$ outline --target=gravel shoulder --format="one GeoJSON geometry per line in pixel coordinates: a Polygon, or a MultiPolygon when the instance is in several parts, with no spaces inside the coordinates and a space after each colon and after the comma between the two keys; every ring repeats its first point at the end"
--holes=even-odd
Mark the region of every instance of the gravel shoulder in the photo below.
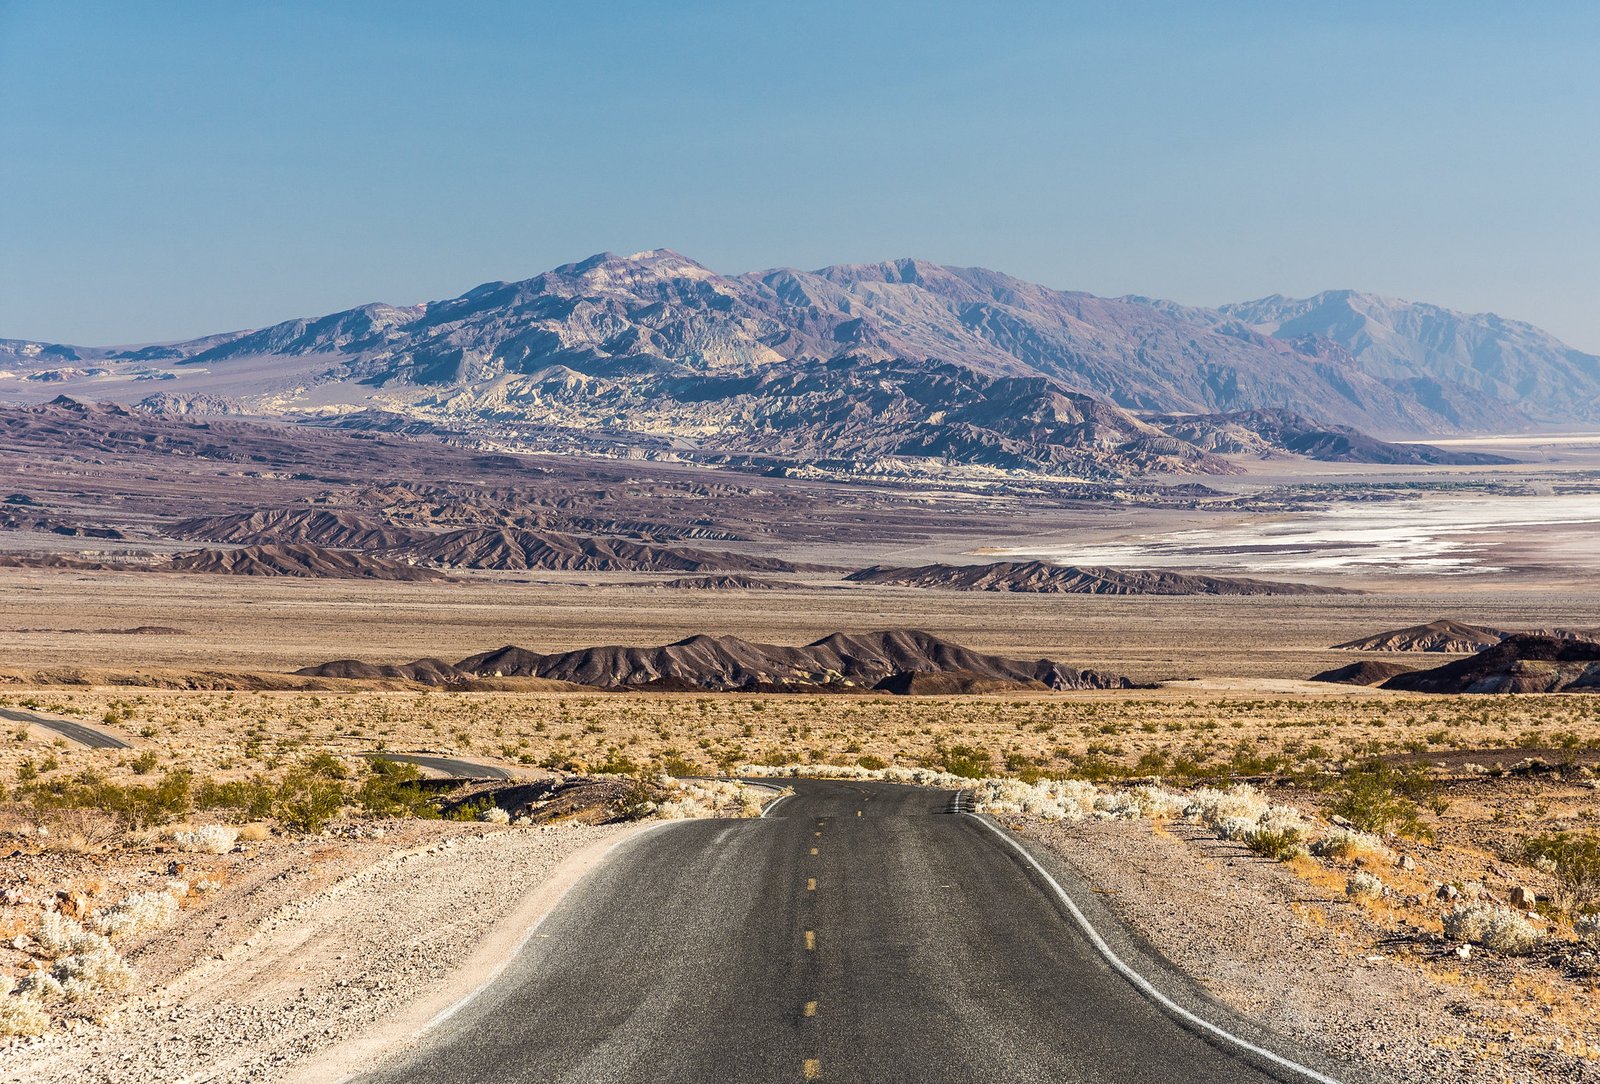
{"type": "Polygon", "coordinates": [[[160,975],[160,985],[131,1000],[107,1025],[15,1044],[0,1054],[0,1080],[8,1084],[134,1084],[138,1082],[326,1080],[341,1076],[335,1066],[359,1066],[488,979],[496,965],[568,886],[638,825],[576,826],[494,830],[440,836],[386,855],[269,912],[239,937],[222,936],[229,916],[210,914],[205,925],[192,920],[137,950],[133,959],[147,979],[160,975]],[[197,965],[172,975],[174,960],[195,960],[206,941],[219,948],[197,965]]]}
{"type": "Polygon", "coordinates": [[[1023,822],[1024,839],[1043,846],[1071,866],[1138,936],[1214,998],[1253,1021],[1345,1063],[1365,1065],[1381,1078],[1460,1084],[1531,1084],[1550,1081],[1600,1081],[1600,1062],[1581,1056],[1583,1039],[1568,1024],[1541,1011],[1535,999],[1503,997],[1508,987],[1413,954],[1384,940],[1386,934],[1349,903],[1201,827],[1145,821],[1097,820],[1078,824],[1023,822]]]}

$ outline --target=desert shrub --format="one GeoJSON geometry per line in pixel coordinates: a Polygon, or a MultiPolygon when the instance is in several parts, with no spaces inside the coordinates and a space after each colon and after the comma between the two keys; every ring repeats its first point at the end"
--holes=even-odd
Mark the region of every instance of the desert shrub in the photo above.
{"type": "Polygon", "coordinates": [[[1560,882],[1570,908],[1587,910],[1600,900],[1600,837],[1585,833],[1557,832],[1531,838],[1524,844],[1524,855],[1529,860],[1551,868],[1560,882]]]}
{"type": "Polygon", "coordinates": [[[195,807],[202,810],[221,809],[237,810],[250,817],[261,818],[271,816],[279,794],[279,785],[266,777],[257,775],[248,779],[224,781],[207,780],[201,784],[196,795],[195,807]]]}
{"type": "Polygon", "coordinates": [[[122,784],[112,783],[91,769],[69,779],[24,781],[18,788],[18,797],[39,809],[96,809],[113,817],[128,829],[140,829],[169,822],[187,813],[192,804],[192,774],[182,770],[169,771],[156,785],[122,784]]]}
{"type": "Polygon", "coordinates": [[[420,787],[421,773],[417,765],[378,757],[370,762],[369,773],[358,792],[357,799],[363,811],[376,816],[408,816],[430,818],[439,817],[437,806],[420,787]]]}
{"type": "Polygon", "coordinates": [[[601,774],[632,776],[639,772],[640,766],[626,755],[616,751],[612,751],[607,755],[606,759],[595,766],[594,773],[601,774]]]}
{"type": "Polygon", "coordinates": [[[1099,796],[1094,803],[1095,810],[1117,818],[1131,819],[1140,817],[1169,818],[1182,814],[1188,801],[1183,797],[1157,785],[1145,784],[1099,796]]]}
{"type": "Polygon", "coordinates": [[[15,984],[9,975],[0,975],[0,1037],[29,1037],[43,1034],[48,1028],[50,1020],[48,1014],[35,997],[15,991],[15,984]]]}
{"type": "Polygon", "coordinates": [[[1277,830],[1257,828],[1245,841],[1247,847],[1255,854],[1281,862],[1288,861],[1304,853],[1305,849],[1300,830],[1292,828],[1277,830]]]}
{"type": "Polygon", "coordinates": [[[93,931],[108,937],[122,937],[152,929],[164,928],[174,921],[179,911],[179,900],[169,892],[154,891],[131,895],[116,905],[96,911],[88,920],[87,926],[93,931]]]}
{"type": "Polygon", "coordinates": [[[693,777],[703,774],[699,765],[695,764],[676,754],[666,754],[659,761],[661,771],[669,776],[677,778],[693,777]]]}
{"type": "Polygon", "coordinates": [[[87,932],[75,941],[72,952],[58,959],[49,974],[60,987],[61,995],[71,1002],[85,1000],[103,991],[117,991],[126,989],[131,983],[132,971],[128,964],[105,937],[87,932]]]}
{"type": "Polygon", "coordinates": [[[871,754],[867,754],[859,757],[857,761],[857,766],[870,770],[881,770],[889,767],[888,762],[881,758],[871,754]]]}
{"type": "Polygon", "coordinates": [[[342,808],[346,797],[345,789],[338,780],[321,773],[315,764],[304,764],[286,773],[279,785],[273,803],[272,812],[281,823],[292,830],[308,833],[321,830],[342,808]]]}
{"type": "Polygon", "coordinates": [[[982,778],[992,773],[992,757],[987,750],[967,745],[959,744],[942,748],[938,752],[943,770],[951,775],[971,779],[982,778]]]}
{"type": "Polygon", "coordinates": [[[1245,783],[1228,789],[1204,787],[1198,788],[1190,795],[1183,812],[1185,817],[1214,828],[1226,821],[1245,821],[1253,824],[1267,809],[1267,803],[1254,788],[1245,783]]]}
{"type": "Polygon", "coordinates": [[[322,778],[334,780],[345,780],[350,776],[344,765],[333,755],[325,751],[309,755],[301,762],[301,766],[305,771],[322,778]]]}
{"type": "Polygon", "coordinates": [[[502,825],[509,824],[511,818],[508,811],[497,806],[491,806],[481,812],[478,819],[487,823],[502,825]]]}
{"type": "Polygon", "coordinates": [[[1363,853],[1386,856],[1390,853],[1376,836],[1338,826],[1331,826],[1310,845],[1310,852],[1316,857],[1341,861],[1348,861],[1363,853]]]}
{"type": "Polygon", "coordinates": [[[620,818],[627,821],[640,820],[655,813],[660,792],[660,788],[652,779],[641,773],[630,777],[627,787],[622,796],[617,802],[616,811],[620,818]]]}
{"type": "Polygon", "coordinates": [[[1444,935],[1451,940],[1476,943],[1486,948],[1511,955],[1524,955],[1536,949],[1542,936],[1522,915],[1503,906],[1478,903],[1469,903],[1455,907],[1443,917],[1444,935]]]}
{"type": "Polygon", "coordinates": [[[192,829],[175,831],[171,835],[172,841],[185,851],[216,854],[225,854],[232,850],[238,838],[238,830],[230,826],[218,824],[207,824],[192,829]]]}
{"type": "MultiPolygon", "coordinates": [[[[1094,813],[1099,792],[1093,784],[1079,780],[1041,780],[1031,783],[1013,779],[987,779],[979,781],[973,788],[975,808],[985,812],[1036,816],[1046,820],[1080,821],[1094,813]]],[[[959,782],[961,777],[949,776],[948,782],[959,782]]]]}
{"type": "Polygon", "coordinates": [[[83,927],[77,922],[54,911],[47,911],[40,915],[36,926],[32,932],[32,939],[41,955],[51,958],[63,955],[69,951],[72,938],[83,931],[83,927]]]}
{"type": "Polygon", "coordinates": [[[130,763],[132,771],[136,774],[146,774],[154,770],[159,764],[159,757],[155,750],[148,749],[135,756],[130,763]]]}
{"type": "Polygon", "coordinates": [[[465,801],[450,808],[442,813],[442,819],[458,822],[469,822],[481,820],[483,816],[493,805],[488,797],[465,801]]]}
{"type": "Polygon", "coordinates": [[[1347,897],[1354,900],[1381,898],[1387,889],[1381,879],[1370,873],[1358,870],[1350,875],[1347,879],[1344,892],[1347,897]]]}
{"type": "Polygon", "coordinates": [[[1329,812],[1344,818],[1361,831],[1381,834],[1391,832],[1412,838],[1431,839],[1434,832],[1421,816],[1424,802],[1436,809],[1443,809],[1435,797],[1435,786],[1422,769],[1403,769],[1382,761],[1370,761],[1345,773],[1335,787],[1335,797],[1329,812]]]}

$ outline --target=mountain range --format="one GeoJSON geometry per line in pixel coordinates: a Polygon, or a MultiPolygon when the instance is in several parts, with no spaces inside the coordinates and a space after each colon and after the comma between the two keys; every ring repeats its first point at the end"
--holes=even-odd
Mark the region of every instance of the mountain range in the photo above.
{"type": "Polygon", "coordinates": [[[61,392],[181,414],[253,414],[400,432],[429,431],[482,446],[694,459],[715,464],[791,468],[798,462],[858,475],[908,464],[1102,478],[1152,472],[1225,473],[1236,469],[1218,453],[1301,454],[1394,462],[1451,462],[1448,452],[1411,459],[1365,433],[1412,436],[1590,425],[1600,420],[1600,357],[1576,351],[1531,325],[1343,291],[1300,300],[1276,297],[1208,310],[1139,297],[1106,298],[1049,289],[996,272],[912,260],[723,276],[668,249],[622,257],[605,253],[522,281],[487,283],[453,299],[405,307],[379,304],[184,342],[109,349],[0,339],[0,399],[42,399],[61,392]],[[1333,432],[1353,439],[1284,441],[1285,418],[1296,431],[1333,432]]]}

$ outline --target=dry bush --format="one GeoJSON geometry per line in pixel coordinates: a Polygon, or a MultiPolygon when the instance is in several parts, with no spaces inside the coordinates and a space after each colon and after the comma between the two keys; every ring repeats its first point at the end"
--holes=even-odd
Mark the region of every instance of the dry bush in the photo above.
{"type": "Polygon", "coordinates": [[[1479,903],[1467,903],[1454,908],[1443,917],[1444,936],[1449,940],[1473,943],[1492,950],[1510,955],[1526,955],[1537,949],[1542,940],[1542,934],[1519,913],[1499,905],[1479,903]]]}

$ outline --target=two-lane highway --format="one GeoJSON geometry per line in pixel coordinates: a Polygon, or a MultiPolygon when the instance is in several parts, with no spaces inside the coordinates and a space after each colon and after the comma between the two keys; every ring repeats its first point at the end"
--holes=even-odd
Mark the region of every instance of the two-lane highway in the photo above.
{"type": "Polygon", "coordinates": [[[619,1082],[776,1082],[812,1079],[869,1082],[1193,1082],[1207,1084],[1320,1079],[1251,1053],[1164,1010],[1108,964],[1029,860],[978,817],[954,812],[953,793],[890,785],[803,780],[761,820],[697,820],[656,830],[626,843],[561,904],[499,979],[428,1032],[419,1044],[367,1078],[370,1082],[615,1084],[619,1082]]]}
{"type": "Polygon", "coordinates": [[[125,749],[132,748],[129,743],[102,729],[57,716],[16,709],[0,708],[0,719],[34,725],[51,730],[71,740],[92,748],[125,749]]]}

